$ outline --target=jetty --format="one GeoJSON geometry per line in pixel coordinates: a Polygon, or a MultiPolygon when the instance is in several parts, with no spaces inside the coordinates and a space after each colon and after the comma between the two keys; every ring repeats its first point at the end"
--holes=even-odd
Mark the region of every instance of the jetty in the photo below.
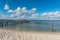
{"type": "Polygon", "coordinates": [[[5,26],[14,25],[24,23],[28,23],[30,21],[28,20],[0,20],[0,26],[5,26]]]}

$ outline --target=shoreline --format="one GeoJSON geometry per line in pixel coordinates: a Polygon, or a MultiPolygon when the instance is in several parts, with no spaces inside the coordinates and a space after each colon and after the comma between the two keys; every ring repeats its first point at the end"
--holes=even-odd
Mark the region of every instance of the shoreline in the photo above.
{"type": "Polygon", "coordinates": [[[60,32],[46,32],[34,31],[23,30],[19,30],[9,29],[0,28],[0,40],[56,40],[60,40],[60,32]],[[1,39],[1,38],[2,38],[3,39],[1,39]]]}
{"type": "Polygon", "coordinates": [[[52,34],[52,33],[56,34],[60,34],[60,32],[54,32],[48,31],[50,32],[46,31],[42,31],[30,30],[20,30],[12,29],[4,28],[0,28],[0,30],[5,31],[17,32],[27,32],[38,33],[47,33],[52,34]]]}

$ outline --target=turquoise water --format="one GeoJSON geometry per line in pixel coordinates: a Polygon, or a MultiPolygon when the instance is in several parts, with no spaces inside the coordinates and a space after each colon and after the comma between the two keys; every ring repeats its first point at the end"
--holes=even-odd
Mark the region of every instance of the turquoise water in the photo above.
{"type": "Polygon", "coordinates": [[[57,32],[60,32],[60,20],[40,20],[38,21],[31,21],[27,23],[22,23],[14,25],[7,26],[3,26],[3,28],[6,28],[19,30],[30,30],[43,31],[52,31],[51,29],[53,25],[53,31],[57,32]]]}

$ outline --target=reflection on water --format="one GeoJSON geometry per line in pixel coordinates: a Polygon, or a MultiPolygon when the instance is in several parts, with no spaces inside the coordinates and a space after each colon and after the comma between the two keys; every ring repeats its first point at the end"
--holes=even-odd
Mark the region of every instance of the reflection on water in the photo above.
{"type": "Polygon", "coordinates": [[[32,21],[28,23],[22,23],[14,25],[8,26],[3,26],[3,28],[7,28],[19,30],[30,30],[43,31],[51,31],[52,24],[53,26],[53,30],[56,32],[60,32],[60,21],[58,20],[54,21],[53,19],[53,21],[49,20],[41,20],[39,21],[32,21]]]}

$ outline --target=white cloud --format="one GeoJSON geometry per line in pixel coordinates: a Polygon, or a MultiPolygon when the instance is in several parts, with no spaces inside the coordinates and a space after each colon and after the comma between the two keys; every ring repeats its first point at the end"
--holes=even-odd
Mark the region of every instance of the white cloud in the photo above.
{"type": "Polygon", "coordinates": [[[44,13],[40,16],[46,17],[48,13],[44,13]]]}
{"type": "Polygon", "coordinates": [[[40,15],[41,19],[48,20],[59,20],[60,18],[60,11],[55,11],[57,12],[53,12],[43,13],[41,16],[40,15]]]}
{"type": "Polygon", "coordinates": [[[10,13],[14,13],[14,11],[13,10],[9,10],[6,12],[10,13]]]}
{"type": "Polygon", "coordinates": [[[19,14],[17,15],[21,14],[21,8],[20,7],[16,7],[18,8],[13,12],[15,13],[19,14]]]}
{"type": "Polygon", "coordinates": [[[2,14],[1,12],[0,14],[0,19],[10,19],[10,17],[2,14]]]}
{"type": "Polygon", "coordinates": [[[32,8],[29,12],[29,13],[34,14],[36,13],[37,9],[36,8],[32,8]]]}
{"type": "Polygon", "coordinates": [[[25,7],[19,8],[21,7],[16,7],[18,8],[14,10],[10,10],[8,5],[6,3],[4,9],[8,11],[7,12],[11,14],[10,16],[5,16],[1,15],[0,17],[2,18],[6,18],[19,19],[28,19],[32,20],[30,19],[42,20],[54,20],[52,19],[56,20],[60,19],[60,11],[53,12],[43,13],[39,15],[39,13],[38,13],[36,8],[32,8],[31,10],[27,10],[27,8],[25,7]]]}
{"type": "Polygon", "coordinates": [[[39,20],[40,19],[40,15],[37,13],[35,14],[31,14],[33,15],[29,18],[35,20],[39,20]]]}
{"type": "Polygon", "coordinates": [[[27,8],[25,7],[23,7],[22,10],[23,13],[26,13],[27,12],[27,8]]]}
{"type": "Polygon", "coordinates": [[[32,8],[33,12],[34,11],[38,10],[36,8],[32,8]]]}
{"type": "Polygon", "coordinates": [[[36,14],[37,16],[36,12],[37,14],[36,9],[37,8],[30,9],[32,10],[27,10],[27,8],[25,7],[19,8],[21,7],[17,7],[17,9],[13,10],[9,10],[6,12],[11,13],[11,16],[9,17],[14,18],[19,19],[17,18],[21,19],[19,18],[24,19],[35,18],[36,14]],[[33,16],[34,14],[35,16],[33,16]]]}
{"type": "Polygon", "coordinates": [[[5,4],[4,9],[5,10],[9,10],[9,8],[8,4],[5,4]]]}

